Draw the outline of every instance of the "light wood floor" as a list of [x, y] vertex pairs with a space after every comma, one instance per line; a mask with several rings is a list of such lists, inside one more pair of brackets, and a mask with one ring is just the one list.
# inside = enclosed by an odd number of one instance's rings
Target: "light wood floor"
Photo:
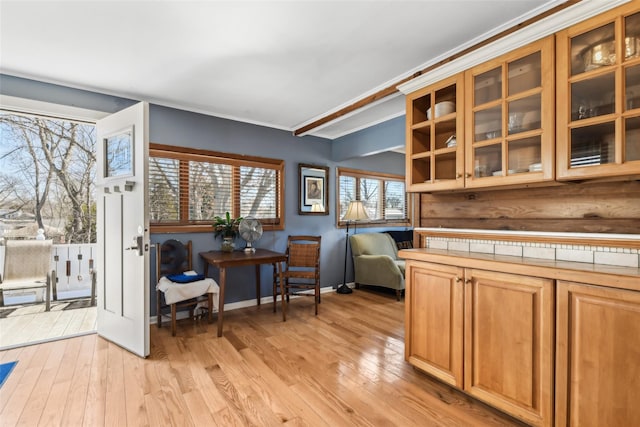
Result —
[[319, 315], [313, 317], [313, 301], [309, 297], [292, 300], [287, 321], [282, 323], [280, 313], [274, 315], [270, 304], [225, 313], [224, 337], [215, 338], [216, 325], [186, 320], [178, 323], [178, 334], [174, 339], [166, 326], [159, 330], [152, 324], [150, 358], [141, 359], [95, 335], [91, 335], [0, 352], [0, 362], [20, 361], [0, 391], [0, 425], [168, 426], [268, 426], [285, 424], [291, 426], [477, 426], [520, 425], [513, 420], [413, 369], [403, 359], [403, 303], [395, 301], [395, 295], [359, 290], [349, 295], [323, 294]]

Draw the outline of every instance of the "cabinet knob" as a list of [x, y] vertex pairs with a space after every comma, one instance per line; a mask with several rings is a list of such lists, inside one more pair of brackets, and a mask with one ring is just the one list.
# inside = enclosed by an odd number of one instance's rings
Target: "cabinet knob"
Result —
[[468, 277], [465, 281], [465, 285], [466, 284], [468, 285], [472, 283], [472, 280], [469, 278]]
[[467, 178], [471, 178], [472, 174], [471, 176], [471, 173], [467, 172], [466, 174], [465, 172], [465, 177]]
[[456, 179], [462, 178], [463, 175], [460, 173], [456, 173]]
[[457, 275], [455, 278], [455, 282], [458, 283], [459, 283], [463, 280], [459, 277]]

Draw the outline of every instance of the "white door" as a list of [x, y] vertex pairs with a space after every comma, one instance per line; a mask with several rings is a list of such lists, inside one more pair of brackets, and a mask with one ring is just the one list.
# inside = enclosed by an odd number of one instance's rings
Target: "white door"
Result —
[[148, 145], [148, 103], [140, 103], [97, 121], [97, 241], [98, 245], [97, 256], [97, 303], [98, 307], [97, 328], [99, 335], [142, 357], [149, 356], [149, 228], [147, 207]]

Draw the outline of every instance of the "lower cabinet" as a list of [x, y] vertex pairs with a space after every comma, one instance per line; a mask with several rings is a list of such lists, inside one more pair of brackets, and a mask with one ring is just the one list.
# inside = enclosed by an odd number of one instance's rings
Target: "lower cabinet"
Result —
[[405, 359], [415, 366], [449, 384], [459, 388], [463, 388], [463, 284], [464, 270], [458, 267], [420, 262], [407, 261], [405, 269]]
[[553, 347], [554, 307], [553, 280], [414, 261], [408, 260], [406, 266], [405, 358], [416, 367], [532, 425], [553, 425]]
[[556, 366], [556, 409], [555, 418], [557, 426], [640, 426], [640, 404], [637, 397], [640, 386], [640, 292], [600, 287], [571, 282], [557, 281], [557, 343]]

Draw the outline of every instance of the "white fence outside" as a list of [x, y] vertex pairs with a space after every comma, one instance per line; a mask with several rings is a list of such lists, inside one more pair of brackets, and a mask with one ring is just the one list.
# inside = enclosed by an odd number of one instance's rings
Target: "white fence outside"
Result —
[[[51, 270], [56, 270], [58, 299], [74, 298], [87, 296], [91, 296], [91, 272], [97, 267], [95, 263], [97, 246], [96, 244], [62, 244], [52, 246], [51, 261]], [[0, 246], [0, 270], [4, 275], [4, 264], [5, 246]]]

